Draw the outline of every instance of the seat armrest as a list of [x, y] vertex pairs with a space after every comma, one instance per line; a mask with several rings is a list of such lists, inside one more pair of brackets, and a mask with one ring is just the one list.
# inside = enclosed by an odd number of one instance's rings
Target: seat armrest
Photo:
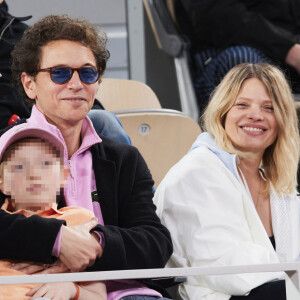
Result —
[[179, 35], [176, 29], [165, 2], [164, 0], [143, 0], [144, 5], [153, 31], [159, 48], [160, 48], [165, 52], [173, 57], [178, 57], [181, 53], [184, 48], [188, 46], [188, 42]]

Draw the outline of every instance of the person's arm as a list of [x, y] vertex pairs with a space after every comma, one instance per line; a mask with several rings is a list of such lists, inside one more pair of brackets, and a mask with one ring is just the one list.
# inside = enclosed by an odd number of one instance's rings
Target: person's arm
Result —
[[[47, 273], [63, 272], [69, 269], [76, 271], [82, 270], [93, 263], [101, 253], [102, 249], [93, 235], [90, 234], [90, 230], [98, 223], [94, 220], [84, 224], [67, 228], [63, 225], [67, 223], [62, 220], [41, 217], [36, 215], [27, 218], [23, 215], [17, 214], [9, 214], [0, 208], [0, 240], [5, 241], [0, 248], [0, 259], [22, 260], [29, 263], [21, 263], [16, 265], [16, 269], [21, 270], [28, 274], [35, 273], [41, 271], [41, 266], [35, 263], [52, 264], [56, 261], [57, 257], [53, 256], [53, 250], [59, 233], [61, 230], [61, 237], [59, 251], [59, 257], [62, 261]], [[0, 192], [0, 204], [2, 205], [6, 197], [3, 193]], [[5, 132], [12, 127], [8, 127], [0, 131], [0, 136]], [[70, 261], [67, 257], [75, 257]], [[27, 122], [24, 118], [21, 123]]]
[[[172, 242], [169, 232], [166, 227], [162, 225], [158, 217], [155, 212], [156, 208], [152, 201], [153, 193], [152, 194], [153, 181], [149, 170], [145, 162], [138, 151], [133, 147], [123, 144], [120, 152], [117, 152], [118, 164], [119, 187], [117, 192], [118, 196], [118, 203], [114, 203], [112, 206], [116, 211], [108, 211], [111, 215], [115, 216], [117, 223], [113, 225], [109, 224], [105, 224], [105, 226], [98, 225], [93, 229], [103, 233], [105, 240], [105, 246], [102, 254], [102, 248], [96, 240], [89, 232], [93, 226], [82, 227], [83, 225], [74, 226], [79, 228], [65, 227], [62, 236], [62, 241], [59, 258], [63, 263], [65, 269], [65, 265], [72, 270], [82, 270], [86, 267], [91, 265], [96, 258], [99, 257], [94, 265], [88, 270], [111, 270], [145, 268], [157, 268], [164, 267], [172, 252]], [[100, 164], [94, 163], [95, 172], [100, 173], [105, 179], [108, 175], [103, 173]], [[111, 201], [111, 189], [108, 195], [103, 196], [109, 201]], [[101, 185], [101, 191], [105, 191], [105, 182]], [[42, 273], [52, 273], [51, 267]], [[31, 273], [26, 266], [26, 270], [22, 269], [23, 272]], [[62, 273], [63, 269], [60, 272], [55, 265], [57, 271]], [[121, 153], [124, 157], [119, 157]], [[100, 208], [103, 209], [102, 203]]]
[[0, 240], [5, 242], [3, 242], [0, 248], [0, 259], [14, 259], [48, 263], [53, 263], [55, 259], [52, 255], [53, 246], [57, 235], [61, 227], [65, 222], [61, 220], [51, 219], [45, 219], [35, 215], [28, 218], [22, 215], [16, 214], [10, 214], [1, 209], [0, 210]]
[[[65, 222], [61, 220], [51, 219], [47, 219], [34, 215], [28, 218], [23, 215], [17, 214], [10, 214], [1, 209], [0, 210], [0, 240], [5, 241], [0, 248], [0, 259], [7, 259], [27, 261], [32, 261], [52, 264], [57, 259], [52, 254], [53, 247], [58, 233]], [[2, 205], [6, 197], [3, 193], [0, 192], [0, 204]], [[0, 131], [0, 136], [10, 128], [8, 127]]]
[[[128, 269], [151, 268], [159, 268], [164, 267], [172, 252], [172, 241], [168, 229], [162, 225], [158, 217], [155, 212], [156, 208], [152, 201], [153, 193], [153, 181], [149, 170], [144, 160], [136, 148], [123, 144], [121, 151], [123, 157], [119, 158], [116, 166], [119, 184], [117, 191], [112, 191], [117, 193], [118, 202], [110, 206], [116, 210], [108, 212], [116, 219], [116, 223], [109, 223], [105, 222], [106, 217], [105, 210], [103, 215], [105, 226], [97, 225], [96, 230], [104, 234], [105, 244], [101, 258], [88, 270], [109, 270]], [[108, 199], [105, 201], [111, 201], [110, 189], [106, 194], [104, 187], [98, 197]], [[104, 173], [99, 164], [93, 163], [97, 181], [97, 173]], [[99, 191], [106, 182], [99, 182]], [[105, 204], [103, 199], [101, 203], [102, 213]]]
[[35, 259], [30, 262], [15, 263], [12, 268], [27, 274], [50, 274], [68, 272], [76, 272], [81, 271], [94, 264], [95, 260], [101, 256], [103, 251], [95, 234], [89, 231], [96, 226], [98, 222], [96, 218], [95, 218], [90, 221], [76, 226], [62, 226], [62, 232], [59, 259], [52, 265], [50, 265], [45, 268], [44, 264], [37, 264]]
[[[253, 205], [242, 186], [221, 161], [208, 151], [204, 152], [196, 148], [176, 165], [171, 170], [157, 190], [154, 199], [158, 207], [158, 213], [161, 217], [163, 222], [171, 232], [174, 248], [174, 253], [171, 260], [177, 267], [217, 267], [278, 262], [278, 258], [270, 243]], [[252, 289], [264, 283], [278, 278], [279, 273], [266, 273], [252, 274], [235, 274], [211, 276], [196, 276], [193, 281], [191, 290], [197, 292], [197, 288], [206, 288], [229, 295], [245, 295]]]
[[79, 285], [76, 284], [78, 288], [71, 282], [51, 283], [43, 284], [29, 291], [26, 295], [30, 297], [42, 297], [49, 298], [53, 300], [70, 300], [74, 299], [75, 295], [79, 292], [79, 296], [78, 300], [106, 300], [107, 298], [106, 286], [104, 282], [98, 282], [91, 282], [83, 283]]
[[[233, 45], [242, 45], [254, 47], [274, 59], [284, 61], [289, 50], [293, 45], [297, 43], [297, 38], [290, 32], [278, 26], [271, 22], [258, 12], [251, 11], [241, 1], [235, 0], [219, 0], [215, 1], [205, 0], [181, 0], [192, 26], [198, 45], [210, 43], [212, 47], [223, 48]], [[290, 7], [282, 2], [282, 7], [275, 7], [281, 3], [269, 4], [273, 6], [272, 11], [278, 10], [278, 14], [283, 13], [288, 16]]]
[[291, 66], [296, 69], [296, 70], [300, 75], [300, 44], [295, 44], [288, 52], [286, 58], [286, 63], [290, 65]]

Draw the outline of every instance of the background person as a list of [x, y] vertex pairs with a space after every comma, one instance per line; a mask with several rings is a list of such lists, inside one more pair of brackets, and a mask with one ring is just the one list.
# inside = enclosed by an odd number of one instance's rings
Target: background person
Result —
[[30, 116], [30, 106], [24, 101], [22, 99], [15, 88], [12, 84], [11, 67], [11, 53], [15, 45], [21, 38], [27, 26], [23, 21], [29, 19], [30, 17], [19, 18], [12, 16], [8, 13], [8, 8], [6, 2], [2, 0], [0, 0], [0, 129], [7, 127], [9, 121], [14, 113], [22, 118], [26, 118]]
[[[24, 32], [28, 26], [23, 22], [31, 18], [31, 16], [25, 17], [16, 17], [9, 14], [7, 5], [5, 1], [0, 0], [0, 93], [0, 129], [4, 129], [13, 122], [17, 120], [15, 116], [18, 116], [20, 119], [29, 117], [31, 112], [32, 106], [19, 95], [12, 83], [11, 64], [11, 53], [13, 50], [15, 45], [21, 38]], [[114, 140], [130, 144], [131, 142], [129, 137], [124, 130], [118, 118], [113, 113], [106, 111], [100, 102], [96, 98], [92, 108], [88, 114], [96, 130], [100, 133]]]
[[[83, 208], [75, 207], [65, 207], [58, 210], [56, 200], [64, 186], [66, 171], [62, 157], [63, 145], [56, 137], [49, 132], [35, 127], [30, 126], [26, 123], [15, 127], [5, 133], [0, 139], [0, 188], [3, 193], [9, 196], [5, 201], [1, 208], [11, 213], [22, 214], [28, 217], [35, 214], [45, 218], [55, 218], [67, 221], [68, 226], [72, 226], [85, 223], [91, 220], [94, 216], [92, 212]], [[30, 284], [14, 285], [0, 285], [0, 298], [3, 300], [8, 300], [12, 298], [20, 300], [27, 299], [31, 296], [35, 298], [41, 296], [47, 297], [51, 299], [74, 299], [77, 294], [77, 300], [84, 299], [94, 300], [106, 299], [106, 288], [105, 283], [101, 282], [84, 283], [79, 286], [70, 282], [62, 282], [48, 284], [52, 289], [44, 293], [43, 289], [47, 285]], [[2, 276], [6, 275], [25, 275], [22, 272], [11, 269], [12, 262], [8, 261], [0, 260], [0, 273]]]
[[[296, 177], [299, 152], [299, 137], [296, 113], [290, 89], [281, 71], [271, 65], [263, 64], [241, 64], [231, 69], [216, 89], [203, 116], [205, 132], [199, 135], [190, 152], [170, 170], [156, 191], [154, 198], [159, 216], [171, 233], [174, 249], [170, 264], [177, 267], [210, 267], [272, 263], [295, 260], [300, 254], [300, 243], [298, 198], [296, 192]], [[225, 299], [285, 299], [285, 284], [280, 273], [241, 274], [189, 277], [179, 290], [184, 299]]]
[[195, 86], [200, 108], [204, 108], [207, 104], [210, 94], [229, 70], [236, 65], [242, 63], [256, 63], [260, 62], [271, 63], [281, 66], [291, 82], [293, 93], [300, 94], [300, 24], [299, 20], [300, 0], [277, 0], [273, 1], [263, 0], [219, 0], [215, 1], [205, 0], [176, 0], [178, 6], [176, 15], [181, 28], [191, 41], [191, 48], [195, 73]]
[[[152, 201], [152, 191], [153, 181], [149, 169], [137, 149], [129, 145], [118, 143], [97, 134], [87, 116], [94, 102], [96, 92], [108, 58], [105, 33], [98, 31], [88, 22], [63, 16], [47, 16], [25, 31], [20, 42], [16, 45], [12, 55], [13, 61], [12, 65], [13, 77], [16, 84], [25, 97], [34, 103], [30, 118], [25, 121], [30, 124], [50, 131], [60, 139], [64, 145], [64, 157], [70, 171], [64, 193], [64, 198], [60, 205], [65, 206], [80, 206], [92, 211], [100, 222], [95, 228], [93, 223], [71, 227], [62, 226], [58, 219], [50, 223], [33, 216], [25, 220], [21, 216], [9, 215], [0, 210], [0, 238], [10, 235], [10, 240], [0, 250], [0, 258], [19, 259], [46, 263], [53, 262], [53, 257], [58, 257], [57, 262], [43, 273], [85, 270], [109, 270], [164, 267], [172, 251], [172, 244], [168, 230], [162, 225], [155, 212], [155, 207]], [[145, 299], [153, 297], [161, 298], [161, 294], [136, 281], [114, 282], [108, 286], [108, 299], [119, 299], [129, 296], [138, 299], [141, 294]], [[14, 267], [26, 273], [41, 272], [40, 264], [22, 264]], [[16, 251], [20, 238], [26, 246], [22, 252]], [[92, 229], [96, 234], [92, 235], [88, 232]]]

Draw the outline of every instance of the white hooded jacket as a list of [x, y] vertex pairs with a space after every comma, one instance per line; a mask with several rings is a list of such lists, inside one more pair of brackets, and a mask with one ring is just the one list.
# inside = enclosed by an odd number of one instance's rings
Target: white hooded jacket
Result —
[[[257, 213], [248, 189], [241, 180], [237, 171], [237, 157], [219, 149], [214, 140], [208, 133], [201, 133], [189, 152], [167, 174], [155, 193], [154, 201], [157, 206], [157, 212], [163, 223], [171, 232], [174, 248], [174, 252], [169, 262], [169, 267], [210, 267], [240, 265], [272, 263], [295, 260], [299, 255], [300, 248], [298, 199], [296, 193], [289, 195], [277, 195], [272, 186], [270, 195], [273, 231], [276, 243], [276, 253]], [[184, 299], [227, 300], [233, 295], [246, 295], [254, 288], [266, 282], [284, 277], [282, 273], [241, 274], [188, 277], [187, 282], [180, 287], [180, 294]]]

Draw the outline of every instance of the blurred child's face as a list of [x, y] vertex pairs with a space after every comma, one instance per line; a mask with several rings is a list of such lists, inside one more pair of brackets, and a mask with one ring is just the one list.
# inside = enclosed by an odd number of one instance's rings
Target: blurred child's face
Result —
[[57, 155], [50, 144], [37, 140], [35, 141], [31, 140], [29, 141], [21, 141], [12, 149], [10, 149], [11, 153], [9, 154], [4, 162], [2, 189], [6, 195], [11, 195], [11, 198], [16, 202], [16, 209], [26, 209], [34, 211], [51, 207], [52, 203], [56, 203], [56, 195], [59, 195], [61, 186], [63, 188], [64, 176], [64, 168], [59, 157]]

